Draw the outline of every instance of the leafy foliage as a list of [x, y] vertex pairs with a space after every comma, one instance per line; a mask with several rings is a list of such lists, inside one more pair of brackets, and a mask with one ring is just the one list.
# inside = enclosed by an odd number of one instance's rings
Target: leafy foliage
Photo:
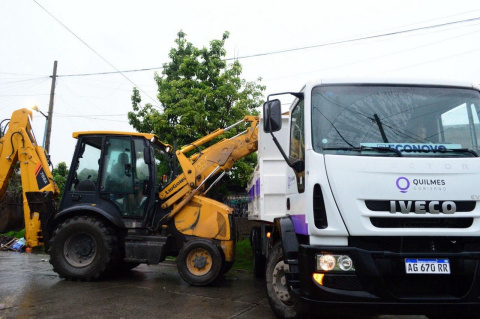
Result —
[[[150, 104], [141, 105], [141, 96], [137, 89], [133, 88], [132, 103], [133, 111], [128, 114], [130, 124], [140, 132], [152, 132], [159, 136], [162, 141], [173, 145], [175, 140], [179, 146], [188, 144], [212, 132], [218, 128], [224, 128], [242, 119], [245, 115], [256, 114], [255, 108], [262, 104], [264, 86], [260, 84], [261, 78], [254, 82], [249, 82], [241, 78], [242, 67], [238, 60], [229, 65], [224, 59], [226, 55], [225, 42], [229, 36], [228, 32], [224, 33], [221, 40], [211, 40], [209, 48], [198, 48], [188, 41], [184, 32], [180, 31], [175, 42], [177, 46], [171, 49], [169, 54], [170, 62], [164, 64], [162, 74], [155, 74], [155, 78], [158, 88], [158, 99], [163, 107], [161, 110]], [[251, 156], [236, 163], [236, 168], [228, 175], [234, 185], [245, 187], [256, 162], [256, 156]], [[233, 136], [244, 129], [243, 127], [229, 131], [226, 137]]]
[[53, 178], [60, 190], [60, 194], [63, 195], [64, 190], [69, 171], [65, 162], [62, 162], [58, 163], [56, 168], [54, 168], [52, 172]]
[[7, 189], [6, 191], [13, 197], [17, 197], [18, 195], [19, 197], [22, 192], [22, 188], [20, 170], [20, 164], [18, 163], [17, 162], [13, 168], [13, 171], [9, 181], [8, 182]]

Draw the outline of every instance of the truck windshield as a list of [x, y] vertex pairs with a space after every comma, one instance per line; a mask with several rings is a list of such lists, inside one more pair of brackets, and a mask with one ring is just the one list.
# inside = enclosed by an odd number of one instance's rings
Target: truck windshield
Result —
[[312, 142], [315, 151], [328, 154], [375, 156], [459, 156], [478, 157], [480, 138], [480, 95], [478, 91], [471, 89], [443, 87], [356, 85], [317, 86], [312, 92]]

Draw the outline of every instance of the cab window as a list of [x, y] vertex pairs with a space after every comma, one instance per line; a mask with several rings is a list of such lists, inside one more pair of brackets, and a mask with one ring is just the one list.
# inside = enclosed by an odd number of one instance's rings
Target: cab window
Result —
[[72, 191], [95, 191], [96, 189], [99, 172], [99, 162], [101, 154], [102, 137], [89, 137], [82, 139], [79, 149], [78, 158], [74, 168], [73, 182], [69, 189]]

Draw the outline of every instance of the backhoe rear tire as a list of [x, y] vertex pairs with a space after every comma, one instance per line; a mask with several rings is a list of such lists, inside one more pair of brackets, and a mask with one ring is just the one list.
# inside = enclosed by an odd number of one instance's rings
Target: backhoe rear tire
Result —
[[104, 225], [103, 222], [93, 217], [83, 216], [76, 216], [65, 221], [57, 226], [50, 241], [50, 247], [48, 252], [50, 256], [50, 262], [53, 266], [54, 271], [58, 273], [60, 277], [70, 280], [90, 281], [96, 279], [102, 275], [113, 258], [114, 251], [113, 246], [116, 241], [115, 234]]
[[182, 278], [191, 285], [196, 286], [205, 286], [215, 282], [222, 273], [223, 265], [223, 261], [221, 253], [219, 249], [212, 241], [204, 239], [193, 239], [184, 245], [179, 252], [177, 259], [177, 268]]

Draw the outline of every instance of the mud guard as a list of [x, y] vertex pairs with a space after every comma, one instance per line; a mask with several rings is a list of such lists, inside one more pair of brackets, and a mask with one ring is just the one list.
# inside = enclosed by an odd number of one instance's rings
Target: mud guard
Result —
[[289, 260], [298, 264], [298, 259], [299, 245], [294, 226], [293, 222], [290, 216], [286, 216], [284, 217], [276, 218], [274, 222], [277, 228], [280, 239], [282, 243], [283, 253], [286, 263], [290, 264]]
[[299, 244], [295, 230], [293, 222], [290, 216], [284, 216], [286, 217], [276, 218], [274, 221], [280, 237], [281, 242], [283, 251], [284, 262], [289, 265], [289, 272], [284, 275], [286, 279], [289, 287], [292, 292], [298, 295], [300, 291], [299, 268], [298, 258], [299, 250]]
[[125, 228], [125, 224], [121, 218], [118, 214], [110, 214], [101, 208], [97, 206], [87, 205], [76, 205], [63, 210], [59, 212], [54, 216], [54, 220], [64, 219], [64, 218], [75, 215], [76, 213], [80, 211], [92, 213], [92, 215], [99, 215], [101, 216], [110, 222], [115, 226], [119, 228]]

